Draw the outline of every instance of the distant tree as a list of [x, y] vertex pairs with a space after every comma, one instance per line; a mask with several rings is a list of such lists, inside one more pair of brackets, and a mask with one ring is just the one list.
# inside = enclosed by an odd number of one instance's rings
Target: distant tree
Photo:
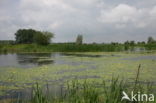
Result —
[[142, 45], [146, 44], [145, 41], [141, 41], [143, 42], [137, 42], [138, 45]]
[[141, 44], [142, 43], [138, 41], [137, 44]]
[[112, 45], [118, 45], [120, 43], [116, 42], [111, 42]]
[[76, 39], [76, 44], [80, 45], [81, 44], [83, 43], [83, 36], [82, 35], [78, 35]]
[[127, 41], [123, 44], [133, 46], [135, 45], [135, 41]]
[[35, 33], [34, 38], [35, 43], [42, 45], [45, 45], [50, 44], [51, 40], [51, 38], [55, 37], [54, 36], [54, 34], [50, 32], [45, 31], [47, 32], [41, 32], [39, 31]]
[[31, 29], [20, 29], [15, 33], [16, 43], [20, 43], [18, 44], [22, 43], [26, 44], [24, 43], [35, 43], [43, 45], [46, 45], [50, 43], [52, 37], [53, 39], [54, 35], [54, 34], [50, 32], [45, 31], [45, 32], [38, 31]]
[[98, 44], [95, 42], [91, 43], [94, 44]]
[[146, 44], [145, 41], [142, 41], [141, 44]]
[[152, 38], [154, 37], [148, 37], [148, 39], [147, 43], [149, 44], [156, 43], [156, 41]]
[[15, 44], [15, 41], [11, 40], [0, 40], [0, 44]]
[[16, 43], [32, 43], [33, 41], [34, 33], [35, 35], [36, 31], [32, 29], [19, 29], [15, 34]]
[[131, 42], [127, 41], [123, 43], [126, 45], [129, 45], [130, 43]]
[[130, 45], [133, 46], [135, 45], [135, 41], [130, 41]]

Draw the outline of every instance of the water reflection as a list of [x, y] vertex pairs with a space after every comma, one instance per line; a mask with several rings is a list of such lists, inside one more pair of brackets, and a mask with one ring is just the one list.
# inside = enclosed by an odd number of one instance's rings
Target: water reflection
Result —
[[61, 54], [57, 53], [58, 54], [54, 53], [17, 53], [15, 54], [1, 54], [0, 57], [0, 67], [17, 67], [26, 68], [30, 68], [32, 67], [44, 65], [51, 64], [55, 63], [54, 59]]
[[0, 67], [13, 67], [26, 68], [30, 68], [43, 65], [54, 64], [54, 63], [57, 64], [64, 64], [75, 65], [79, 65], [83, 63], [75, 62], [68, 62], [64, 60], [58, 60], [57, 58], [61, 56], [68, 56], [85, 57], [91, 57], [95, 58], [104, 56], [102, 55], [97, 55], [81, 54], [76, 54], [72, 53], [74, 54], [68, 53], [16, 53], [12, 54], [0, 54]]
[[42, 65], [53, 64], [54, 62], [54, 60], [52, 58], [55, 56], [53, 54], [49, 53], [30, 53], [26, 54], [17, 54], [17, 59], [19, 64], [22, 65], [29, 65], [27, 64], [31, 65], [35, 65], [39, 66]]
[[[93, 54], [95, 55], [86, 54], [70, 53], [16, 53], [12, 54], [8, 53], [10, 54], [0, 54], [0, 67], [13, 67], [26, 68], [30, 68], [43, 65], [50, 65], [55, 63], [56, 64], [64, 64], [73, 65], [77, 66], [75, 65], [80, 65], [84, 63], [87, 64], [87, 62], [79, 62], [69, 61], [58, 59], [60, 56], [78, 57], [80, 57], [94, 58], [107, 57], [122, 57], [119, 55], [97, 55]], [[152, 55], [153, 56], [143, 56], [131, 58], [123, 58], [123, 60], [142, 60], [147, 59], [155, 61], [156, 60], [156, 56]]]

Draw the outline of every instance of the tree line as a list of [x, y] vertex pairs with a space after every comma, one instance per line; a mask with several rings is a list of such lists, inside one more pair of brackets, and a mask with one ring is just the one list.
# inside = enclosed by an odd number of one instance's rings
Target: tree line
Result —
[[[54, 33], [53, 33], [46, 31], [40, 31], [32, 29], [19, 29], [15, 34], [15, 43], [18, 44], [30, 44], [34, 43], [42, 45], [47, 45], [51, 43], [52, 38], [54, 38]], [[123, 43], [126, 47], [130, 46], [139, 45], [143, 45], [147, 44], [151, 45], [155, 44], [154, 45], [156, 44], [156, 40], [152, 37], [148, 37], [148, 38], [147, 42], [144, 41], [140, 42], [130, 41], [126, 41]], [[83, 44], [83, 36], [84, 35], [80, 34], [76, 37], [76, 40], [74, 44], [80, 45]], [[10, 43], [13, 44], [13, 41], [0, 41], [1, 45], [3, 43], [8, 43], [6, 44]], [[118, 45], [122, 43], [114, 42], [109, 43], [113, 45]], [[94, 43], [92, 44], [96, 44], [98, 43]], [[104, 44], [106, 43], [102, 43], [100, 44]]]
[[15, 43], [20, 44], [29, 44], [34, 43], [42, 45], [45, 45], [50, 44], [51, 40], [52, 37], [53, 39], [54, 35], [54, 34], [50, 32], [46, 31], [39, 31], [31, 29], [19, 29], [15, 34], [15, 40], [16, 38]]

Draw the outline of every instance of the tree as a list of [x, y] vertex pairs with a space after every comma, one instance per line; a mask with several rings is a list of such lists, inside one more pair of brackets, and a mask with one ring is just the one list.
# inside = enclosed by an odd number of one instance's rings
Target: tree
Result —
[[118, 45], [120, 43], [116, 42], [111, 42], [112, 45]]
[[16, 43], [32, 43], [33, 41], [34, 33], [35, 35], [36, 31], [32, 29], [19, 29], [15, 34]]
[[53, 38], [54, 36], [54, 34], [50, 32], [45, 31], [47, 32], [41, 32], [39, 31], [35, 33], [34, 38], [35, 43], [42, 45], [45, 45], [50, 44], [52, 36]]
[[123, 43], [126, 45], [129, 45], [130, 43], [131, 42], [127, 41]]
[[19, 29], [15, 34], [16, 38], [15, 36], [16, 40], [16, 43], [20, 43], [18, 44], [25, 43], [35, 43], [43, 45], [46, 45], [50, 43], [52, 37], [53, 39], [54, 35], [54, 34], [50, 32], [46, 32], [48, 31], [44, 32], [38, 31], [31, 29]]
[[147, 43], [152, 44], [152, 43], [156, 43], [156, 41], [152, 38], [154, 37], [148, 37], [148, 39]]
[[141, 44], [146, 44], [145, 41], [142, 41]]
[[143, 41], [141, 42], [137, 42], [138, 45], [142, 45], [147, 44]]
[[133, 46], [135, 45], [135, 41], [130, 41], [130, 45]]
[[82, 35], [78, 35], [76, 39], [76, 44], [80, 45], [81, 44], [83, 43], [83, 36]]

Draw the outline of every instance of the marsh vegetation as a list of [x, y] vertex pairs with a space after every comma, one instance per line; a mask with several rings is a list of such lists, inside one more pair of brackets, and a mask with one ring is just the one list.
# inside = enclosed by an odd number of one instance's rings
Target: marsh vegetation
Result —
[[[99, 103], [103, 102], [107, 103], [111, 103], [114, 101], [118, 101], [115, 103], [120, 103], [118, 99], [119, 99], [121, 95], [121, 91], [125, 84], [129, 86], [124, 89], [130, 91], [134, 85], [136, 80], [137, 70], [140, 63], [141, 65], [139, 79], [138, 81], [143, 91], [147, 89], [147, 85], [152, 82], [152, 87], [150, 87], [152, 93], [155, 93], [156, 78], [155, 74], [156, 74], [155, 66], [156, 67], [156, 53], [131, 53], [111, 52], [107, 53], [101, 52], [93, 52], [84, 53], [80, 52], [78, 53], [22, 53], [6, 54], [0, 55], [0, 66], [1, 64], [0, 71], [0, 96], [2, 100], [7, 100], [11, 98], [11, 100], [20, 100], [20, 101], [24, 99], [32, 101], [37, 101], [31, 103], [46, 103], [46, 101], [51, 102], [50, 98], [56, 101], [56, 103], [60, 102], [69, 103], [74, 103], [73, 101], [81, 103], [89, 103], [89, 101], [97, 101], [91, 103]], [[107, 92], [104, 92], [103, 86], [103, 80], [107, 88]], [[110, 95], [115, 96], [114, 99], [107, 97], [107, 99], [105, 95]], [[113, 92], [111, 90], [111, 86], [117, 90]], [[47, 96], [47, 90], [45, 89], [49, 88], [48, 92], [51, 93]], [[112, 83], [112, 77], [120, 77], [118, 79], [114, 78]], [[32, 86], [35, 86], [35, 89], [32, 89]], [[38, 87], [36, 87], [36, 83], [38, 83]], [[119, 83], [123, 80], [122, 84]], [[109, 102], [105, 102], [108, 99]]]

